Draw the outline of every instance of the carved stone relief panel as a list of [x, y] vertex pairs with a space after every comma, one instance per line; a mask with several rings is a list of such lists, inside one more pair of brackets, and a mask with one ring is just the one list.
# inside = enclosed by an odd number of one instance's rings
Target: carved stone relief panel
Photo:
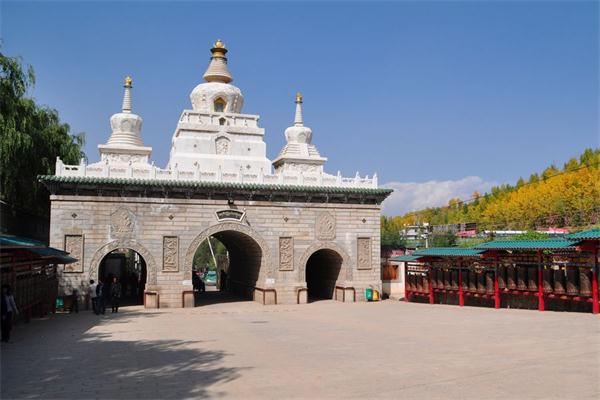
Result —
[[163, 236], [163, 266], [162, 270], [169, 272], [176, 272], [179, 270], [178, 265], [178, 237], [174, 236]]
[[111, 228], [110, 226], [111, 237], [120, 239], [132, 236], [135, 229], [136, 222], [136, 218], [134, 214], [128, 209], [124, 207], [119, 207], [111, 216]]
[[77, 260], [76, 262], [69, 264], [65, 264], [64, 272], [71, 272], [78, 273], [83, 272], [83, 266], [84, 246], [83, 235], [65, 235], [64, 240], [64, 250], [69, 253], [69, 255]]
[[293, 237], [279, 237], [279, 252], [280, 264], [279, 269], [283, 271], [291, 271], [294, 269], [293, 260]]
[[336, 222], [334, 216], [328, 212], [322, 212], [317, 215], [315, 231], [318, 240], [330, 240], [335, 239], [336, 233]]
[[357, 269], [372, 269], [372, 253], [371, 238], [357, 238]]
[[216, 153], [221, 155], [228, 154], [229, 154], [230, 145], [230, 141], [227, 137], [221, 136], [216, 139], [215, 143]]

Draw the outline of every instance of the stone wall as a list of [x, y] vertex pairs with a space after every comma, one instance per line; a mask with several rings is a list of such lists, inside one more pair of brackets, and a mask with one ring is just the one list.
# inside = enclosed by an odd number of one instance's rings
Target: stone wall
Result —
[[[250, 237], [262, 253], [258, 258], [260, 266], [256, 286], [263, 289], [272, 288], [276, 290], [278, 304], [297, 303], [297, 289], [305, 286], [305, 269], [308, 258], [319, 249], [330, 249], [338, 253], [343, 261], [336, 285], [355, 288], [357, 301], [364, 301], [364, 289], [370, 285], [381, 290], [380, 269], [380, 205], [295, 203], [291, 202], [237, 201], [230, 207], [225, 200], [206, 200], [161, 198], [52, 195], [50, 245], [62, 249], [66, 245], [82, 253], [83, 261], [69, 272], [60, 268], [61, 288], [78, 287], [82, 293], [90, 279], [97, 279], [99, 264], [105, 255], [118, 248], [130, 248], [141, 254], [147, 265], [147, 290], [159, 291], [161, 307], [182, 307], [182, 291], [191, 289], [191, 261], [198, 246], [209, 235], [222, 236], [231, 241]], [[217, 220], [216, 211], [233, 208], [246, 212], [242, 222]]]

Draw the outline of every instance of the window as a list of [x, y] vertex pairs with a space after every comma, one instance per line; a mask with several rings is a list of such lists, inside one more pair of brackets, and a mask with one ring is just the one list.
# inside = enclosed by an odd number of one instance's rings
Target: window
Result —
[[214, 111], [217, 112], [223, 112], [225, 111], [226, 101], [220, 97], [214, 101]]

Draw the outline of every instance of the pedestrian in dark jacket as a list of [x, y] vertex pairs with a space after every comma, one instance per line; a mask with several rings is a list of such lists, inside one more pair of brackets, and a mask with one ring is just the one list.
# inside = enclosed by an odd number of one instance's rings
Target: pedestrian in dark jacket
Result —
[[114, 313], [118, 312], [119, 304], [120, 299], [122, 291], [121, 282], [120, 284], [117, 277], [113, 277], [113, 282], [110, 289], [112, 312], [113, 313]]
[[2, 285], [1, 304], [1, 340], [4, 342], [8, 342], [10, 338], [10, 333], [12, 326], [13, 316], [19, 313], [17, 308], [16, 303], [12, 294], [10, 286], [7, 284]]

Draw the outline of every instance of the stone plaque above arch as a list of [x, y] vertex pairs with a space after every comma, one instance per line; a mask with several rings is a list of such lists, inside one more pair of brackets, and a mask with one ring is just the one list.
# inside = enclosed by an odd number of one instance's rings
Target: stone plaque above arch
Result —
[[335, 239], [336, 235], [336, 222], [335, 218], [331, 213], [324, 211], [317, 214], [315, 230], [317, 239], [320, 240], [331, 240]]
[[90, 262], [89, 279], [98, 279], [98, 272], [100, 264], [105, 256], [117, 249], [130, 249], [136, 251], [144, 260], [146, 264], [147, 280], [147, 285], [156, 285], [157, 281], [157, 267], [154, 258], [150, 252], [136, 240], [126, 239], [115, 240], [108, 243], [99, 248], [94, 254]]

